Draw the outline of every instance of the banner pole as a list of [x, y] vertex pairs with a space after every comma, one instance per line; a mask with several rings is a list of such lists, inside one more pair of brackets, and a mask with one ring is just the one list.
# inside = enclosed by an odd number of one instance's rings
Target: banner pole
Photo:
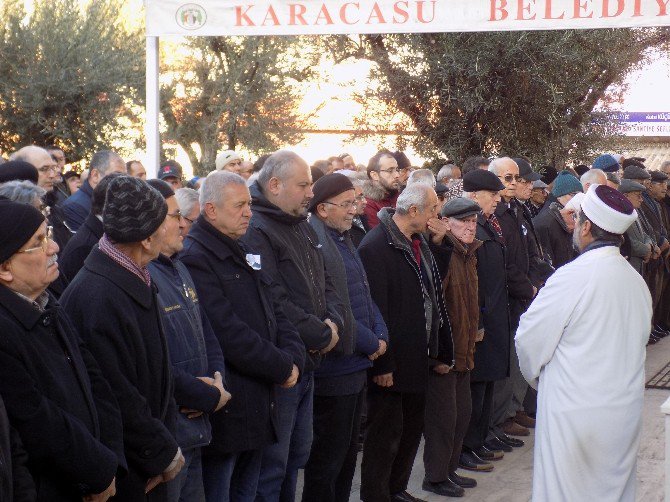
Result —
[[145, 117], [146, 161], [147, 178], [155, 178], [159, 169], [160, 157], [159, 108], [160, 103], [159, 86], [159, 37], [151, 36], [146, 36], [146, 112]]

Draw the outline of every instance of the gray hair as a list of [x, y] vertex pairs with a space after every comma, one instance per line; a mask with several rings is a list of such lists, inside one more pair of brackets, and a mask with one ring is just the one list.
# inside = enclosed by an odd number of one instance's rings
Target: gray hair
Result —
[[199, 200], [199, 194], [196, 190], [189, 188], [180, 188], [175, 191], [175, 195], [181, 214], [187, 216], [192, 213], [193, 209], [195, 205]]
[[663, 161], [660, 167], [660, 170], [663, 172], [665, 172], [665, 169], [670, 167], [670, 160], [665, 160], [667, 161]]
[[13, 201], [33, 205], [36, 198], [40, 199], [47, 193], [44, 189], [27, 180], [14, 180], [1, 184], [0, 185], [0, 196], [5, 197]]
[[365, 173], [357, 172], [353, 172], [346, 175], [355, 187], [363, 188], [368, 178]]
[[501, 157], [495, 159], [491, 161], [487, 169], [497, 175], [499, 175], [505, 169], [504, 164], [510, 161], [516, 164], [512, 158], [508, 157]]
[[435, 177], [430, 169], [419, 169], [412, 172], [409, 177], [407, 181], [407, 185], [417, 184], [423, 184], [435, 188], [436, 184]]
[[259, 173], [257, 181], [262, 189], [266, 188], [272, 178], [277, 178], [282, 181], [289, 177], [291, 169], [297, 164], [306, 163], [301, 157], [292, 151], [285, 150], [281, 150], [274, 153], [268, 157]]
[[455, 176], [455, 170], [460, 169], [456, 165], [452, 164], [448, 164], [441, 167], [436, 177], [437, 182], [441, 182], [446, 179], [453, 179]]
[[201, 185], [199, 196], [199, 201], [201, 208], [201, 215], [204, 211], [205, 203], [212, 203], [218, 206], [223, 200], [222, 194], [226, 186], [233, 184], [246, 186], [246, 180], [237, 174], [226, 171], [211, 171]]
[[[599, 169], [590, 169], [584, 173], [580, 178], [580, 182], [584, 185], [587, 183], [593, 184], [595, 183], [602, 184], [606, 183], [607, 179], [606, 173]], [[606, 180], [603, 183], [602, 179]]]
[[102, 150], [95, 153], [91, 159], [89, 166], [89, 170], [91, 171], [95, 169], [100, 173], [101, 177], [104, 177], [111, 166], [112, 162], [117, 160], [125, 166], [123, 159], [115, 152], [110, 150]]
[[396, 212], [401, 215], [404, 215], [408, 213], [411, 206], [415, 206], [421, 212], [425, 211], [427, 198], [430, 192], [434, 192], [433, 188], [423, 183], [414, 183], [412, 184], [408, 184], [399, 196], [396, 205]]

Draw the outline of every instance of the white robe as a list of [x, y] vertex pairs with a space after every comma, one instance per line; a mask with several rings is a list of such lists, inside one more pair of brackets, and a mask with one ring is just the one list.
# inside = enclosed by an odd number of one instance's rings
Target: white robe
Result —
[[589, 251], [557, 270], [522, 317], [515, 339], [521, 371], [529, 383], [536, 389], [539, 380], [537, 417], [534, 455], [533, 502], [563, 501], [574, 502], [635, 501], [636, 461], [639, 446], [643, 403], [645, 348], [651, 328], [652, 304], [649, 291], [643, 279], [620, 254], [618, 248], [610, 246]]

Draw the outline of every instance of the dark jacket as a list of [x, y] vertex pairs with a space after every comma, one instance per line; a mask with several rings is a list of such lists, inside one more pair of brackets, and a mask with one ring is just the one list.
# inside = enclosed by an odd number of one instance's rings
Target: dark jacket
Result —
[[536, 216], [533, 220], [540, 244], [546, 260], [556, 269], [573, 260], [577, 255], [573, 247], [572, 234], [568, 229], [560, 213], [560, 209], [558, 203], [551, 203], [547, 209]]
[[[217, 452], [223, 454], [258, 449], [276, 442], [277, 411], [275, 403], [274, 385], [284, 383], [290, 375], [294, 364], [302, 371], [305, 361], [305, 349], [296, 330], [286, 317], [280, 304], [272, 297], [269, 276], [261, 271], [254, 270], [248, 263], [240, 243], [225, 236], [201, 216], [193, 225], [185, 241], [181, 259], [191, 274], [200, 300], [226, 359], [226, 383], [233, 397], [224, 408], [210, 417], [213, 429], [210, 453]], [[261, 259], [261, 267], [266, 266]]]
[[529, 276], [533, 285], [539, 289], [555, 271], [554, 267], [546, 260], [538, 234], [533, 222], [533, 214], [524, 204], [517, 200], [515, 201], [520, 218], [522, 233], [525, 231], [525, 236], [528, 244], [529, 254]]
[[451, 324], [455, 356], [455, 371], [462, 371], [473, 370], [474, 364], [475, 340], [479, 326], [479, 300], [477, 270], [477, 257], [476, 252], [483, 243], [476, 239], [467, 248], [449, 232], [446, 237], [453, 248], [447, 269], [440, 271], [443, 277], [442, 287], [446, 305]]
[[479, 301], [481, 311], [479, 327], [485, 330], [483, 341], [476, 343], [474, 369], [471, 377], [473, 381], [494, 381], [509, 377], [510, 351], [512, 341], [509, 308], [509, 299], [507, 283], [506, 249], [504, 243], [496, 234], [484, 216], [480, 214], [477, 220], [476, 238], [483, 242], [477, 251], [477, 265]]
[[64, 201], [61, 205], [65, 223], [71, 232], [77, 232], [90, 212], [92, 204], [92, 199], [93, 189], [87, 179], [77, 192]]
[[117, 474], [117, 469], [125, 464], [122, 445], [123, 437], [120, 413], [112, 392], [93, 357], [78, 337], [74, 328], [56, 300], [52, 296], [43, 312], [4, 286], [0, 286], [0, 323], [2, 330], [0, 341], [0, 393], [3, 397], [11, 425], [17, 430], [28, 457], [28, 467], [37, 488], [37, 500], [48, 502], [81, 500], [83, 495], [101, 492], [106, 489]]
[[367, 218], [363, 215], [354, 217], [352, 226], [349, 232], [350, 238], [355, 248], [359, 246], [366, 234], [367, 230]]
[[[161, 322], [155, 284], [148, 286], [138, 277], [115, 262], [96, 246], [88, 256], [83, 267], [62, 295], [62, 302], [78, 331], [89, 345], [112, 389], [121, 409], [124, 433], [124, 450], [129, 469], [129, 475], [117, 481], [117, 497], [123, 501], [145, 500], [144, 488], [148, 479], [161, 473], [168, 467], [176, 455], [178, 447], [174, 436], [176, 407], [173, 396], [173, 384], [167, 343]], [[150, 492], [151, 498], [159, 500], [166, 491], [164, 483]]]
[[509, 205], [502, 200], [498, 205], [495, 212], [502, 230], [506, 251], [507, 280], [510, 303], [510, 313], [513, 332], [517, 328], [520, 317], [529, 305], [533, 297], [533, 287], [539, 287], [539, 284], [534, 284], [530, 274], [532, 262], [535, 258], [527, 237], [528, 230], [522, 219], [521, 212], [516, 201], [512, 199]]
[[[278, 300], [286, 316], [298, 331], [308, 351], [318, 351], [328, 346], [331, 339], [331, 330], [323, 321], [329, 318], [338, 326], [338, 332], [343, 329], [343, 305], [327, 272], [316, 234], [304, 217], [296, 217], [286, 213], [267, 200], [256, 182], [250, 187], [253, 213], [248, 231], [242, 240], [250, 252], [260, 255], [263, 270], [271, 277], [273, 294]], [[304, 370], [311, 371], [318, 366], [320, 359], [318, 354], [310, 353]]]
[[396, 203], [399, 195], [399, 191], [388, 192], [378, 183], [368, 180], [364, 186], [364, 192], [367, 202], [364, 214], [365, 218], [364, 222], [368, 231], [375, 227], [379, 224], [379, 219], [378, 214], [381, 209], [386, 207], [395, 208]]
[[[389, 347], [386, 353], [374, 361], [371, 375], [393, 373], [393, 386], [387, 389], [398, 392], [421, 393], [425, 391], [430, 363], [441, 362], [453, 366], [454, 352], [449, 321], [442, 295], [441, 278], [435, 261], [426, 241], [420, 235], [421, 268], [417, 263], [411, 245], [392, 220], [393, 209], [388, 208], [380, 211], [380, 224], [368, 233], [359, 247], [359, 254], [369, 280], [372, 298], [379, 308], [389, 331]], [[371, 384], [373, 390], [382, 390], [378, 386]], [[430, 333], [426, 332], [429, 325]]]
[[[366, 370], [373, 365], [368, 356], [378, 351], [380, 339], [388, 340], [386, 327], [377, 308], [371, 299], [364, 269], [347, 232], [342, 234], [328, 227], [317, 217], [312, 214], [310, 221], [318, 236], [322, 248], [327, 270], [336, 287], [338, 295], [344, 303], [344, 329], [338, 343], [344, 341], [351, 347], [343, 347], [341, 353], [325, 354], [320, 366], [315, 372], [315, 394], [331, 396], [356, 394], [362, 390], [366, 380]], [[354, 314], [354, 308], [358, 314], [358, 319]]]
[[10, 424], [4, 403], [0, 396], [0, 500], [11, 502], [35, 502], [37, 495], [35, 484], [31, 474], [27, 467], [28, 457], [17, 431]]
[[98, 243], [104, 232], [101, 220], [91, 212], [85, 220], [83, 224], [70, 240], [62, 251], [58, 261], [61, 273], [65, 275], [68, 280], [72, 281], [83, 265], [92, 248]]
[[[197, 377], [213, 377], [218, 370], [225, 379], [225, 366], [221, 348], [204, 313], [198, 298], [195, 285], [185, 266], [178, 260], [161, 255], [149, 265], [149, 270], [158, 290], [158, 297], [165, 334], [167, 338], [174, 381], [174, 394], [177, 407], [177, 421], [176, 438], [179, 445], [183, 450], [206, 445], [211, 441], [211, 431], [208, 414], [213, 413], [221, 397], [220, 392], [213, 386], [201, 381]], [[181, 407], [206, 412], [198, 418], [188, 418], [186, 414], [179, 412]]]

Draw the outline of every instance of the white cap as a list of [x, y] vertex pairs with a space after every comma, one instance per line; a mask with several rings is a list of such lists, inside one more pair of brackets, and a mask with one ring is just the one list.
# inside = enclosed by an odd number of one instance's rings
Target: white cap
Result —
[[235, 151], [229, 150], [221, 152], [217, 155], [215, 162], [215, 166], [216, 170], [222, 170], [225, 166], [225, 165], [234, 160], [242, 160], [240, 156]]
[[576, 214], [579, 210], [581, 206], [583, 200], [585, 196], [585, 194], [581, 192], [580, 192], [576, 194], [575, 194], [565, 206], [565, 209], [569, 209], [574, 210]]
[[618, 191], [605, 185], [591, 185], [588, 190], [581, 203], [581, 207], [582, 211], [590, 221], [607, 232], [622, 235], [638, 217], [637, 213], [628, 199]]

